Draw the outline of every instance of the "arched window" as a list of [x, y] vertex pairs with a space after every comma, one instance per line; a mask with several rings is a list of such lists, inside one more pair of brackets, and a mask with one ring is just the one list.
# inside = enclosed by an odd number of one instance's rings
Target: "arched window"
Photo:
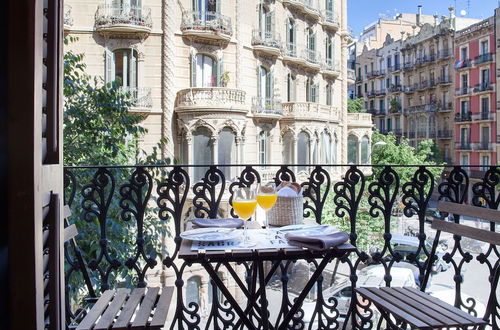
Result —
[[196, 276], [192, 276], [194, 277], [190, 277], [187, 281], [186, 290], [185, 301], [186, 305], [192, 302], [196, 303], [199, 307], [200, 305], [200, 297], [201, 281], [200, 277]]
[[288, 131], [283, 135], [282, 139], [283, 143], [282, 156], [283, 164], [292, 164], [294, 161], [293, 139], [293, 135], [292, 133]]
[[[310, 142], [309, 135], [305, 132], [301, 132], [298, 134], [297, 141], [297, 162], [300, 164], [309, 164], [310, 162], [310, 148], [309, 144]], [[306, 166], [301, 166], [297, 170], [302, 171], [306, 170]]]
[[369, 139], [367, 136], [363, 136], [361, 140], [361, 163], [364, 164], [368, 164], [369, 162]]
[[194, 82], [193, 87], [209, 87], [218, 86], [217, 71], [217, 65], [216, 60], [212, 57], [208, 55], [204, 54], [198, 54], [194, 57], [195, 59], [192, 65], [192, 69], [193, 81]]
[[332, 162], [332, 155], [331, 138], [329, 134], [324, 131], [321, 134], [321, 153], [320, 162], [323, 164], [331, 164]]
[[262, 164], [267, 164], [269, 161], [269, 131], [261, 131], [259, 134], [259, 163]]
[[[209, 165], [213, 164], [213, 144], [212, 144], [210, 131], [204, 127], [199, 127], [193, 134], [193, 160], [192, 164], [205, 165]], [[194, 167], [193, 170], [194, 180], [200, 180], [204, 175], [208, 168], [209, 167]]]
[[319, 95], [318, 84], [315, 84], [312, 78], [308, 78], [306, 82], [306, 101], [309, 102], [318, 102]]
[[107, 52], [106, 57], [106, 82], [111, 82], [117, 80], [120, 85], [124, 87], [136, 88], [138, 80], [138, 54], [136, 50], [132, 49], [118, 49], [112, 52]]
[[[235, 162], [235, 152], [236, 154], [235, 145], [235, 135], [230, 128], [226, 127], [227, 128], [223, 128], [219, 134], [218, 141], [218, 164], [223, 165], [231, 164]], [[231, 171], [231, 167], [221, 167], [220, 169], [224, 174], [226, 180], [232, 180]]]
[[288, 18], [287, 23], [287, 40], [286, 38], [287, 45], [287, 49], [288, 55], [295, 56], [297, 56], [296, 39], [296, 27], [295, 22], [292, 18]]
[[287, 100], [288, 102], [292, 102], [296, 101], [296, 79], [290, 72], [287, 76]]
[[259, 66], [258, 71], [258, 99], [259, 97], [261, 107], [265, 109], [272, 109], [273, 89], [273, 77], [272, 73], [268, 69], [263, 66]]
[[274, 42], [274, 12], [270, 11], [268, 5], [263, 3], [259, 3], [259, 31], [261, 39], [267, 42]]
[[348, 138], [347, 144], [348, 152], [347, 158], [348, 164], [356, 164], [359, 162], [358, 159], [358, 142], [356, 137], [352, 135], [351, 134]]

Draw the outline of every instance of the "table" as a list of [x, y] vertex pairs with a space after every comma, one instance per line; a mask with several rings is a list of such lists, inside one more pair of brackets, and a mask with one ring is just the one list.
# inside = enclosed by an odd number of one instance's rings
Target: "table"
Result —
[[[231, 305], [239, 318], [235, 326], [237, 329], [242, 323], [249, 329], [257, 329], [249, 317], [249, 312], [255, 309], [262, 319], [263, 329], [272, 329], [285, 330], [295, 314], [299, 309], [310, 290], [316, 282], [329, 262], [344, 255], [349, 252], [355, 251], [355, 247], [347, 243], [335, 248], [324, 251], [314, 251], [297, 247], [278, 249], [261, 249], [254, 247], [244, 250], [217, 250], [213, 251], [197, 250], [192, 250], [192, 241], [182, 240], [178, 256], [187, 262], [200, 264], [206, 271], [217, 287]], [[275, 327], [269, 322], [268, 318], [266, 292], [265, 288], [275, 272], [283, 261], [309, 260], [312, 259], [322, 259], [302, 291], [278, 325]], [[244, 311], [226, 287], [214, 268], [213, 264], [223, 264], [249, 301]], [[236, 262], [252, 262], [252, 282], [249, 289], [236, 273], [234, 268], [229, 264]], [[266, 275], [264, 265], [265, 261], [272, 261], [272, 267]], [[260, 297], [261, 305], [256, 304]], [[257, 281], [260, 286], [257, 288]]]

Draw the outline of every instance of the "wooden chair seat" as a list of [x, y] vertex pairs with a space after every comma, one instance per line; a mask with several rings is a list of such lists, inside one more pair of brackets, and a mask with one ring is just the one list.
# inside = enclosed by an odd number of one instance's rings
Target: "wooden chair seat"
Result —
[[457, 308], [448, 304], [417, 289], [408, 287], [386, 287], [380, 288], [367, 287], [355, 289], [357, 292], [366, 299], [370, 300], [378, 309], [393, 315], [397, 319], [404, 321], [413, 328], [422, 329], [432, 329], [448, 327], [458, 327], [487, 325], [486, 321], [472, 316]]
[[79, 330], [122, 329], [161, 329], [165, 324], [168, 310], [173, 294], [173, 287], [163, 287], [161, 294], [159, 286], [150, 288], [135, 288], [131, 293], [129, 289], [108, 290], [104, 292], [85, 317], [76, 329]]

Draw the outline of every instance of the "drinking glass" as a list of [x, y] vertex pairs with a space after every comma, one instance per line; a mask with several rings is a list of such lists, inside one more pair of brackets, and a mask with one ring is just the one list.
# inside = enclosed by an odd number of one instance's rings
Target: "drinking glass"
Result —
[[245, 247], [253, 246], [256, 244], [250, 241], [248, 237], [247, 226], [247, 222], [251, 217], [254, 213], [257, 205], [257, 201], [255, 192], [254, 188], [245, 187], [241, 187], [235, 189], [233, 193], [232, 205], [234, 210], [239, 217], [244, 220], [244, 239], [241, 245]]
[[269, 225], [268, 212], [275, 204], [277, 200], [277, 195], [276, 186], [274, 182], [270, 182], [265, 184], [259, 184], [257, 188], [257, 200], [258, 204], [265, 212], [265, 218], [266, 236], [269, 237], [271, 233], [270, 234]]

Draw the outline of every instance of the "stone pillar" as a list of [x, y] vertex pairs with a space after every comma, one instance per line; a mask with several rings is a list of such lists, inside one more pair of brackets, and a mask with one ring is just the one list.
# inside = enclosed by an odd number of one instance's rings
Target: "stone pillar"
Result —
[[174, 79], [175, 79], [174, 68], [174, 32], [175, 28], [174, 24], [175, 0], [162, 0], [162, 69], [161, 92], [162, 116], [162, 122], [161, 137], [168, 140], [165, 146], [163, 146], [161, 154], [162, 158], [174, 157], [173, 135], [174, 125], [173, 120], [175, 102]]

